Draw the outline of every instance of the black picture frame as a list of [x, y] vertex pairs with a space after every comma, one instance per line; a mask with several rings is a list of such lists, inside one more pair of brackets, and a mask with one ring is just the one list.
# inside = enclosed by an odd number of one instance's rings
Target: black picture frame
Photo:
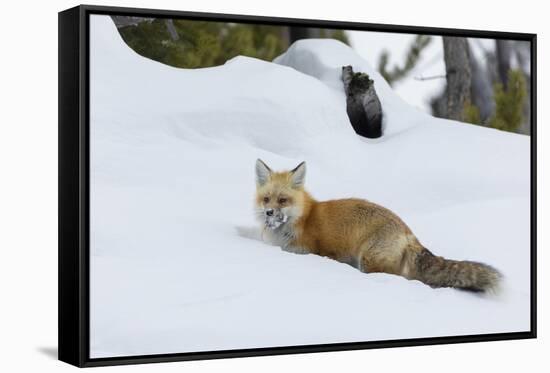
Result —
[[[537, 301], [536, 290], [536, 144], [537, 137], [536, 84], [536, 34], [377, 24], [337, 21], [283, 18], [190, 12], [163, 10], [83, 5], [59, 12], [59, 71], [59, 241], [58, 253], [59, 267], [59, 321], [59, 360], [80, 367], [225, 358], [380, 348], [535, 338], [537, 329], [536, 308]], [[90, 358], [89, 349], [89, 203], [89, 110], [88, 99], [89, 75], [89, 17], [93, 14], [165, 17], [166, 18], [180, 17], [188, 19], [281, 25], [320, 27], [338, 29], [457, 36], [521, 40], [531, 42], [531, 122], [531, 253], [531, 310], [530, 331], [520, 332], [377, 341], [354, 343], [327, 344], [189, 353], [177, 353], [105, 358]]]

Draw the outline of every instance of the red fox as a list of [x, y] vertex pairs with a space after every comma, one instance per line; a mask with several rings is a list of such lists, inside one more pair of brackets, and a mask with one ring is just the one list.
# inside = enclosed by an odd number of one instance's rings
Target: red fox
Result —
[[318, 202], [304, 188], [306, 166], [304, 161], [291, 171], [273, 172], [260, 158], [256, 162], [256, 214], [262, 225], [262, 237], [271, 243], [280, 246], [286, 251], [316, 254], [349, 264], [366, 273], [381, 272], [402, 276], [410, 280], [418, 280], [432, 287], [450, 287], [479, 292], [496, 291], [502, 275], [491, 266], [479, 262], [450, 260], [435, 255], [423, 246], [404, 222], [395, 214], [389, 210], [366, 200], [353, 198]]

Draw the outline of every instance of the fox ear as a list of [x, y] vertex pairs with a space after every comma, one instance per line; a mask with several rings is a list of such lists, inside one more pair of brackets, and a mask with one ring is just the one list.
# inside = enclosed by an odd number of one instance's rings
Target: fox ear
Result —
[[306, 164], [305, 162], [301, 162], [297, 167], [290, 172], [291, 174], [291, 180], [294, 188], [296, 188], [303, 187], [305, 180], [306, 168]]
[[268, 181], [272, 171], [271, 170], [261, 159], [257, 159], [255, 167], [256, 175], [256, 182], [258, 186], [262, 186], [263, 185]]

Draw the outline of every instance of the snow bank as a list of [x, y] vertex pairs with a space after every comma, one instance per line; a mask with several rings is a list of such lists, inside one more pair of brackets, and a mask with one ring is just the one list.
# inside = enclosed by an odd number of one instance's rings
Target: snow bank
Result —
[[[327, 40], [309, 40], [296, 43], [273, 63], [239, 56], [220, 67], [191, 70], [177, 69], [145, 59], [126, 47], [109, 17], [92, 15], [90, 31], [91, 201], [91, 357], [96, 357], [362, 341], [388, 339], [521, 331], [529, 329], [529, 138], [433, 118], [405, 104], [364, 60], [343, 44]], [[507, 280], [504, 294], [497, 298], [482, 297], [449, 289], [434, 290], [417, 282], [383, 274], [364, 274], [346, 265], [314, 255], [294, 255], [242, 235], [242, 227], [253, 227], [254, 161], [259, 157], [275, 168], [292, 168], [304, 159], [308, 162], [307, 188], [319, 199], [357, 196], [383, 204], [401, 215], [425, 245], [442, 256], [485, 261], [502, 270]], [[374, 141], [356, 137], [347, 119], [339, 76], [341, 66], [349, 64], [373, 77], [385, 112], [385, 136]]]
[[[389, 85], [376, 70], [375, 70], [352, 49], [340, 41], [331, 39], [306, 39], [295, 42], [283, 55], [276, 58], [273, 62], [291, 67], [303, 73], [317, 78], [335, 91], [339, 93], [340, 99], [339, 106], [345, 105], [345, 95], [341, 78], [342, 66], [351, 65], [354, 71], [367, 73], [374, 81], [376, 90], [379, 96], [384, 112], [384, 135], [389, 136], [420, 124], [426, 120], [427, 114], [423, 113], [407, 104], [393, 92]], [[408, 120], [401, 120], [404, 118], [411, 118]], [[391, 122], [391, 126], [386, 125]]]

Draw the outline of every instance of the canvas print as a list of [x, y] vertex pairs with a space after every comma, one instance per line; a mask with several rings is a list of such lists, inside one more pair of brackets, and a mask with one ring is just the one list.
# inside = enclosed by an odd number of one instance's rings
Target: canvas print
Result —
[[89, 357], [96, 358], [247, 349], [519, 332], [530, 331], [531, 169], [531, 45], [527, 41], [334, 29], [186, 19], [91, 14], [89, 20], [89, 148], [90, 155], [89, 330]]

